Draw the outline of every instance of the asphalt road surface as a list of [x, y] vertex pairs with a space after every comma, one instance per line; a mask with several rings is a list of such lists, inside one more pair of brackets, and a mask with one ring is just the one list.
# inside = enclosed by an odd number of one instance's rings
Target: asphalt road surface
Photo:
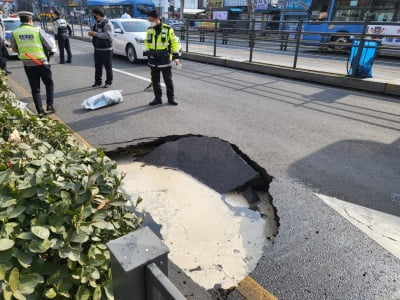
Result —
[[[183, 60], [183, 69], [174, 71], [177, 107], [166, 105], [150, 107], [146, 104], [153, 99], [152, 93], [143, 91], [149, 83], [149, 68], [144, 64], [129, 64], [125, 58], [114, 57], [114, 79], [112, 89], [121, 89], [124, 97], [124, 103], [94, 111], [87, 111], [80, 105], [85, 99], [105, 90], [90, 88], [95, 79], [91, 43], [72, 40], [73, 65], [59, 65], [56, 57], [52, 67], [55, 84], [55, 104], [57, 116], [93, 146], [113, 150], [164, 136], [195, 134], [219, 138], [235, 145], [252, 160], [274, 177], [270, 189], [280, 222], [279, 233], [273, 245], [265, 249], [265, 253], [251, 276], [280, 299], [400, 299], [400, 261], [370, 239], [320, 200], [313, 192], [324, 194], [395, 216], [400, 216], [400, 101], [396, 98], [300, 82]], [[8, 69], [12, 71], [9, 82], [19, 98], [33, 106], [22, 64], [16, 60], [9, 60]], [[227, 296], [232, 299], [241, 297], [236, 291]]]

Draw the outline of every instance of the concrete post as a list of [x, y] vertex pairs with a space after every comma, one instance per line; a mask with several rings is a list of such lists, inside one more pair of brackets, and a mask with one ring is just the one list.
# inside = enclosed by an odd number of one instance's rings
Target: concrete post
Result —
[[155, 263], [164, 274], [168, 276], [168, 256], [169, 250], [155, 234], [147, 227], [144, 227], [115, 240], [106, 243], [111, 253], [111, 262], [115, 300], [123, 300], [130, 299], [141, 300], [148, 299], [146, 295], [146, 289], [145, 270], [147, 264]]

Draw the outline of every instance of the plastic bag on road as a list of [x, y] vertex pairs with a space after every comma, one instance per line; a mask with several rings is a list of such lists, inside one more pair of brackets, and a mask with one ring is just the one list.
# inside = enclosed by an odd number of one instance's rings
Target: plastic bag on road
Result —
[[123, 102], [123, 97], [121, 92], [123, 91], [119, 90], [112, 90], [99, 94], [98, 94], [84, 100], [82, 104], [82, 106], [86, 109], [93, 110], [104, 107]]

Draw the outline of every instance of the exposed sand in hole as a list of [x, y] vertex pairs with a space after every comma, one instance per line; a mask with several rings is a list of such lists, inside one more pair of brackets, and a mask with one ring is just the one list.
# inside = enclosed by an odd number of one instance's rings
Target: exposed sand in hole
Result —
[[137, 209], [149, 212], [157, 224], [162, 225], [161, 232], [165, 243], [170, 249], [169, 258], [182, 269], [196, 282], [207, 289], [212, 288], [219, 283], [223, 289], [235, 286], [254, 269], [263, 252], [263, 247], [266, 242], [266, 235], [265, 220], [261, 218], [260, 213], [249, 209], [247, 201], [240, 194], [221, 195], [185, 173], [175, 170], [146, 165], [140, 162], [129, 162], [125, 160], [118, 160], [119, 169], [127, 173], [123, 186], [124, 191], [135, 201], [139, 195], [144, 199]]

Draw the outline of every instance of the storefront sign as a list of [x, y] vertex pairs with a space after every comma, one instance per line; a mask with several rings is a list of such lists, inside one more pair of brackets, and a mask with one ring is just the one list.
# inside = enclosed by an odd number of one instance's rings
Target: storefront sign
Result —
[[213, 11], [213, 19], [216, 20], [214, 19], [223, 20], [227, 20], [228, 18], [228, 12], [226, 11]]

